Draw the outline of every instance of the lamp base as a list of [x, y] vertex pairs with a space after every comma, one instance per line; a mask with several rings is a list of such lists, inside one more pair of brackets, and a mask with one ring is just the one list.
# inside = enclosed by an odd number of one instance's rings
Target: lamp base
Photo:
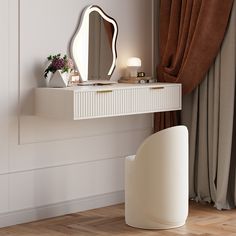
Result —
[[137, 77], [138, 69], [138, 67], [130, 66], [129, 65], [128, 69], [129, 74], [128, 72], [129, 76], [130, 77]]

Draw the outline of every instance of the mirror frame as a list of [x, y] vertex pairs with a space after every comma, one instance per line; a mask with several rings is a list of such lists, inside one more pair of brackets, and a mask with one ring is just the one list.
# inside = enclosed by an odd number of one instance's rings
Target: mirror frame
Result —
[[[87, 7], [86, 7], [82, 13], [80, 20], [80, 23], [76, 32], [73, 37], [70, 46], [70, 50], [71, 56], [74, 61], [76, 68], [80, 75], [81, 80], [84, 81], [88, 81], [88, 74], [89, 40], [89, 16], [91, 12], [95, 11], [99, 13], [103, 19], [104, 19], [112, 24], [114, 28], [114, 34], [112, 40], [112, 48], [113, 60], [110, 68], [107, 75], [111, 77], [112, 74], [116, 66], [117, 52], [116, 45], [118, 33], [118, 26], [116, 20], [106, 14], [99, 6], [95, 5], [91, 5]], [[82, 66], [80, 66], [84, 64], [83, 61], [87, 61], [87, 65]], [[82, 56], [78, 56], [81, 55], [82, 53]], [[87, 24], [87, 29], [86, 27]]]

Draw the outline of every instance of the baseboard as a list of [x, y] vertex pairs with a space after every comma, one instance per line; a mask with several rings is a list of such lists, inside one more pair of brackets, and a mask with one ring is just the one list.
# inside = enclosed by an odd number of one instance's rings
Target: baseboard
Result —
[[34, 221], [49, 218], [63, 215], [88, 210], [118, 204], [124, 202], [124, 191], [117, 192], [110, 193], [89, 197], [65, 202], [48, 205], [30, 209], [26, 209], [18, 211], [11, 212], [3, 214], [0, 214], [0, 227], [4, 227]]

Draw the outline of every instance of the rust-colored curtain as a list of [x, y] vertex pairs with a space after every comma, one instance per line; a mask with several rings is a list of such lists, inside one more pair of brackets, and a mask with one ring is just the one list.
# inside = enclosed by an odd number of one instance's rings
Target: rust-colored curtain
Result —
[[[160, 62], [157, 68], [158, 80], [164, 82], [175, 82], [182, 83], [183, 94], [190, 93], [203, 79], [215, 58], [222, 42], [226, 29], [232, 6], [233, 0], [160, 0], [159, 34], [159, 42]], [[176, 112], [166, 112], [164, 113], [156, 113], [154, 121], [154, 132], [178, 124], [178, 121]]]
[[111, 48], [112, 50], [112, 43], [114, 32], [114, 26], [109, 22], [105, 20], [103, 20], [103, 23], [107, 34], [108, 40]]

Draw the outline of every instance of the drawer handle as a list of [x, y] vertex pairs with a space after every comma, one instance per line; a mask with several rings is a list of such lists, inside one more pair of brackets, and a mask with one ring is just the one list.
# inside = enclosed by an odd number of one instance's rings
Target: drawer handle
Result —
[[150, 89], [154, 90], [163, 89], [166, 87], [151, 87]]
[[110, 93], [114, 91], [112, 90], [100, 90], [102, 91], [98, 91], [96, 92], [100, 94], [103, 93]]

